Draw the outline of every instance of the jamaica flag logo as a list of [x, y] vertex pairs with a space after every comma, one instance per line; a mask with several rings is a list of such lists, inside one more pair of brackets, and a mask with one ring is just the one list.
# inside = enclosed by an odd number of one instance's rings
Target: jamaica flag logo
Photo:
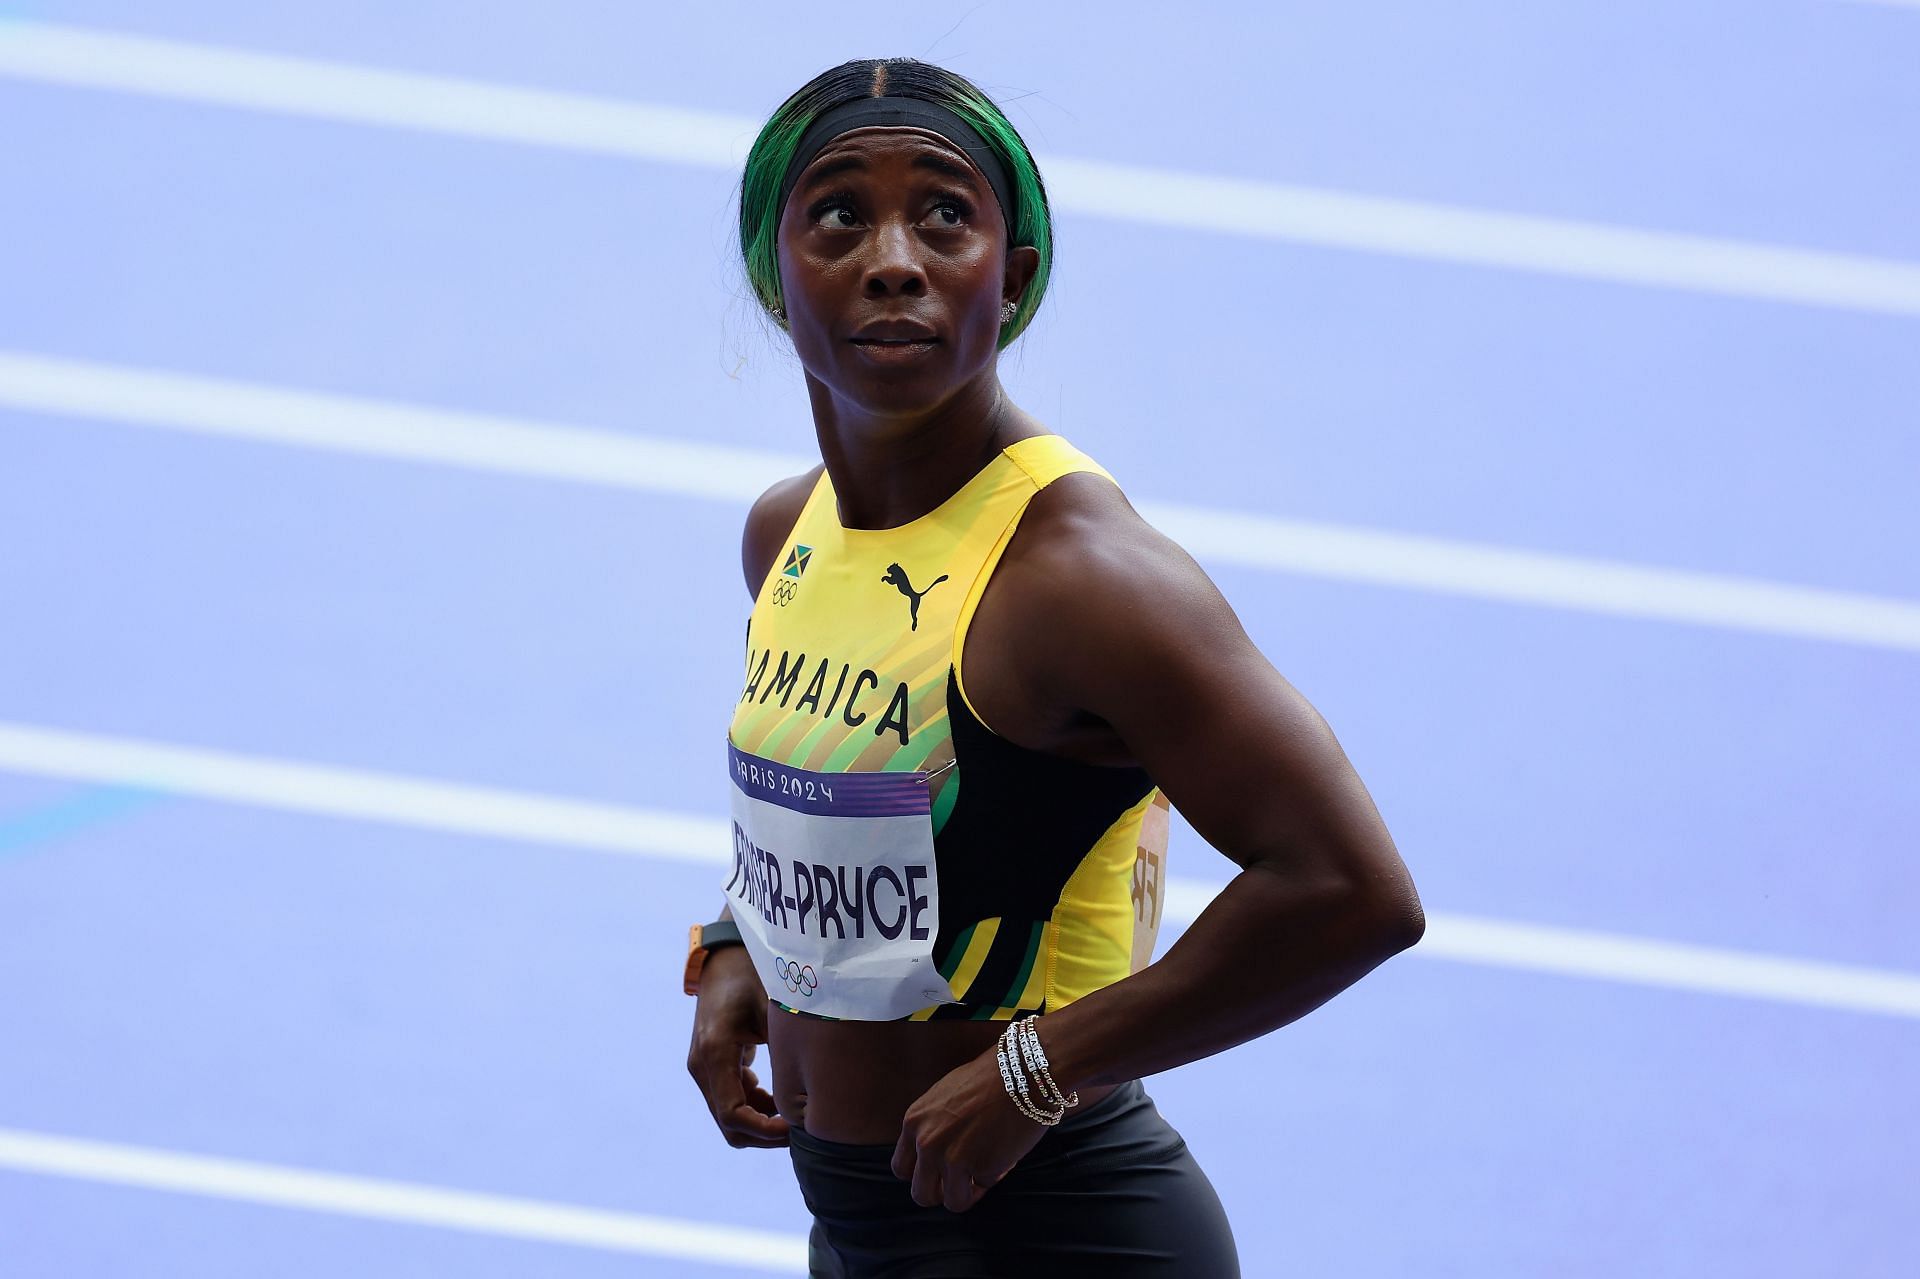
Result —
[[784, 576], [795, 579], [803, 577], [813, 548], [796, 543], [790, 550], [781, 571]]

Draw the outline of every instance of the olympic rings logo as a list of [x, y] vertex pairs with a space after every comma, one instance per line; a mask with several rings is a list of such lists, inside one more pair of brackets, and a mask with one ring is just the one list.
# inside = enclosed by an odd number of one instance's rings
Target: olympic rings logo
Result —
[[785, 958], [776, 956], [775, 972], [787, 986], [790, 992], [810, 997], [818, 987], [818, 978], [812, 966], [793, 963]]

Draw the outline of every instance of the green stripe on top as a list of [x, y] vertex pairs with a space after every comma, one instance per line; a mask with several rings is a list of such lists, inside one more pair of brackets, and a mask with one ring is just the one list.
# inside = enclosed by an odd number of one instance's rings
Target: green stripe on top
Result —
[[[1044, 935], [1045, 921], [1037, 921], [1031, 925], [1027, 946], [1016, 976], [997, 1000], [989, 1000], [978, 1005], [970, 1014], [970, 1020], [982, 1021], [993, 1020], [1003, 1011], [1011, 1015], [1018, 1011], [1020, 997], [1024, 992], [1033, 970]], [[969, 991], [970, 1004], [975, 992]]]
[[816, 1020], [838, 1021], [840, 1018], [810, 1012], [806, 1010], [792, 1007], [775, 1000], [775, 1006], [785, 1012], [798, 1016]]
[[846, 772], [862, 752], [873, 740], [870, 725], [863, 724], [862, 731], [853, 731], [838, 745], [819, 768], [813, 771], [826, 772]]
[[931, 753], [948, 742], [951, 735], [946, 711], [947, 687], [953, 668], [949, 665], [918, 686], [909, 688], [909, 716], [917, 727], [909, 744], [898, 748], [883, 766], [883, 771], [908, 771], [919, 768]]
[[846, 727], [836, 714], [824, 716], [795, 747], [786, 762], [793, 766], [815, 771], [825, 771], [825, 759], [817, 759], [822, 741], [836, 733], [842, 734], [841, 740], [857, 731]]
[[1027, 949], [1017, 974], [1006, 990], [1002, 1003], [1009, 1006], [1015, 1005], [1024, 992], [1031, 977], [1034, 965], [1040, 950], [1045, 928], [1045, 921], [1035, 921], [1031, 927]]
[[937, 838], [944, 828], [956, 805], [961, 783], [961, 772], [956, 766], [945, 778], [932, 804], [932, 818], [934, 833]]
[[975, 931], [978, 926], [977, 922], [968, 926], [959, 936], [945, 958], [937, 964], [937, 969], [945, 980], [951, 981], [972, 940]]
[[1028, 921], [1023, 929], [1021, 921], [1001, 919], [976, 976], [963, 992], [956, 992], [965, 1002], [964, 1015], [980, 1020], [991, 1020], [1001, 1007], [1016, 1002], [1024, 988], [1024, 978], [1016, 984], [1016, 973], [1031, 974], [1039, 936], [1035, 923]]
[[785, 742], [806, 727], [806, 721], [795, 717], [790, 717], [785, 720], [775, 723], [759, 740], [757, 744], [750, 749], [750, 753], [772, 760], [790, 763], [785, 753]]

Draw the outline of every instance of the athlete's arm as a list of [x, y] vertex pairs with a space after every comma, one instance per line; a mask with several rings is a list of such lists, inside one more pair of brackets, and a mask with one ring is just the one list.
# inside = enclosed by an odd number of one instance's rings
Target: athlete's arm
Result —
[[743, 946], [730, 946], [709, 953], [702, 971], [687, 1065], [727, 1143], [736, 1147], [777, 1147], [787, 1145], [788, 1121], [780, 1117], [770, 1092], [762, 1086], [752, 1066], [758, 1046], [767, 1040], [767, 995]]
[[[687, 1064], [726, 1140], [733, 1146], [777, 1147], [786, 1145], [789, 1126], [751, 1066], [758, 1046], [767, 1041], [767, 994], [744, 947], [734, 946], [710, 952], [703, 967]], [[742, 567], [750, 596], [756, 595], [780, 548], [778, 544], [797, 519], [818, 471], [775, 484], [753, 504], [742, 537]], [[732, 918], [730, 908], [722, 908], [722, 918]]]
[[[1212, 582], [1180, 548], [1148, 526], [1104, 479], [1075, 474], [1035, 497], [978, 607], [963, 654], [967, 695], [988, 726], [1021, 746], [1101, 763], [1141, 764], [1204, 837], [1243, 868], [1159, 962], [1043, 1017], [1038, 1025], [1054, 1078], [1065, 1090], [1126, 1081], [1214, 1054], [1301, 1017], [1419, 938], [1425, 925], [1413, 884], [1367, 792], [1323, 719], [1256, 649]], [[948, 1073], [908, 1109], [891, 1165], [918, 1203], [965, 1211], [1032, 1148], [1042, 1130], [1009, 1105], [991, 1053]]]
[[[1320, 1005], [1423, 935], [1424, 919], [1415, 888], [1375, 805], [1325, 720], [1255, 647], [1214, 584], [1186, 553], [1140, 518], [1113, 487], [1090, 477], [1070, 477], [1039, 495], [981, 609], [996, 604], [997, 632], [1019, 661], [982, 672], [969, 665], [969, 691], [982, 673], [1013, 721], [1044, 737], [1048, 725], [1094, 722], [1108, 727], [1125, 754], [1145, 768], [1199, 834], [1243, 868], [1159, 962], [1044, 1018], [1045, 1046], [1062, 1086], [1124, 1082], [1210, 1055], [1280, 1027]], [[991, 704], [979, 707], [990, 724], [997, 710]]]

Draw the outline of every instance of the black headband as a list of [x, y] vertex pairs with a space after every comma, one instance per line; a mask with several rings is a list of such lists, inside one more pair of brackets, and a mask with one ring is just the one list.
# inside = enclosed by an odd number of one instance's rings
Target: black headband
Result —
[[961, 149], [986, 179], [998, 199], [1011, 243], [1014, 214], [1011, 186], [1004, 165], [978, 132], [954, 111], [933, 102], [907, 97], [863, 97], [838, 105], [819, 116], [800, 139], [781, 183], [778, 208], [782, 211], [803, 169], [833, 138], [855, 129], [870, 127], [914, 127], [937, 133]]

